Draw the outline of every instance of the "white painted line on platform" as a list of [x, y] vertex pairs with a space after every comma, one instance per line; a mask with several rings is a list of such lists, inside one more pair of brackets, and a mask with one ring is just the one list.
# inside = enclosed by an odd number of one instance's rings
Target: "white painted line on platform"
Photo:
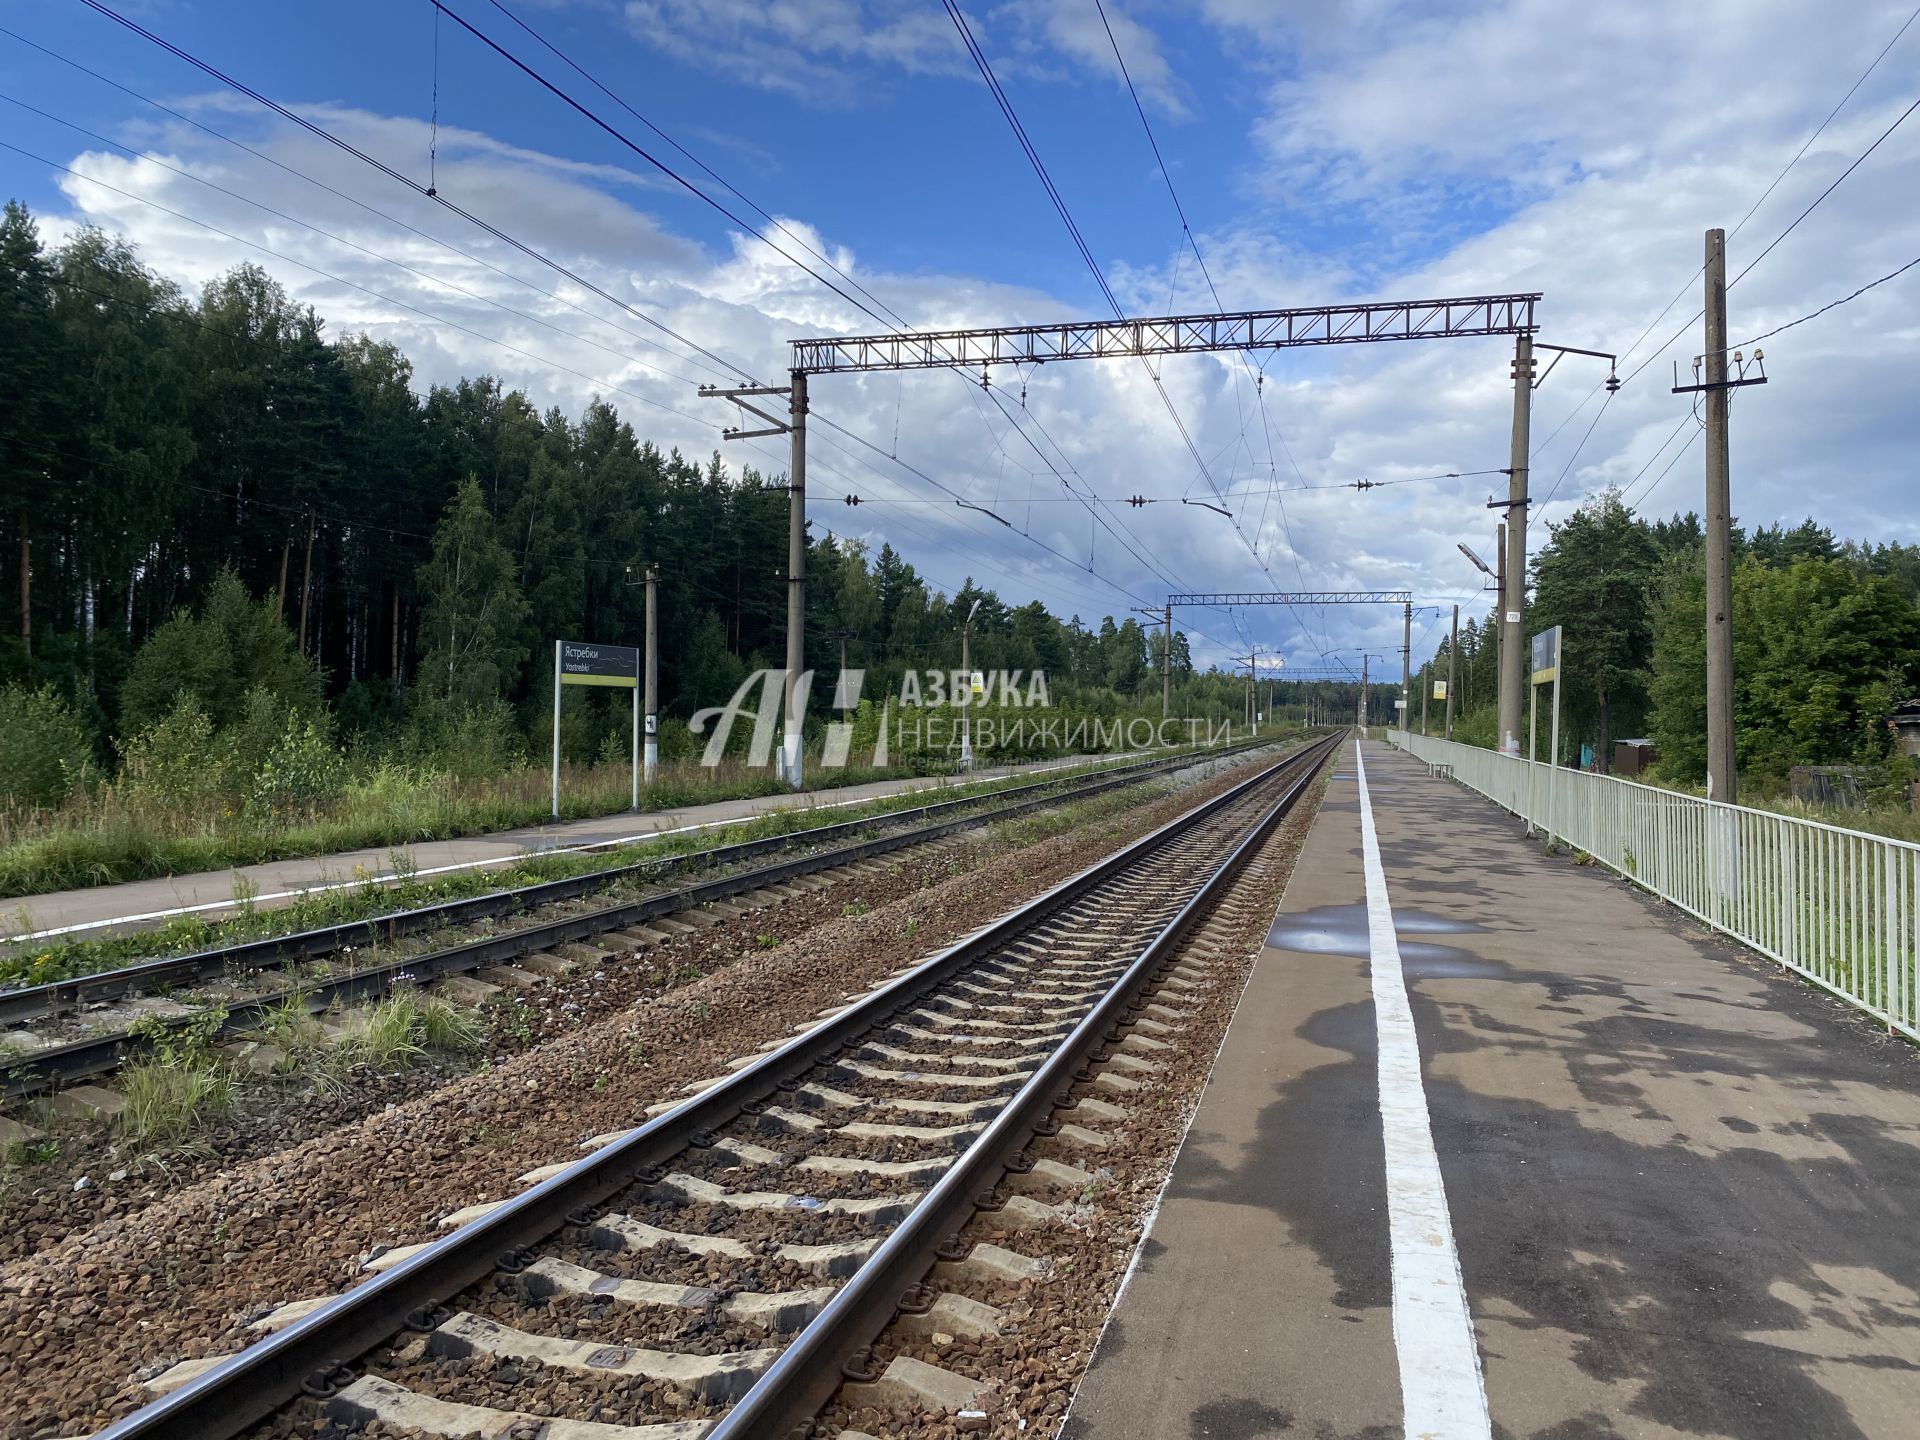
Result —
[[1477, 1348], [1431, 1127], [1419, 1050], [1369, 797], [1361, 742], [1355, 741], [1355, 765], [1359, 794], [1373, 998], [1377, 1025], [1378, 1072], [1389, 1216], [1394, 1333], [1399, 1369], [1407, 1440], [1491, 1440], [1491, 1423]]

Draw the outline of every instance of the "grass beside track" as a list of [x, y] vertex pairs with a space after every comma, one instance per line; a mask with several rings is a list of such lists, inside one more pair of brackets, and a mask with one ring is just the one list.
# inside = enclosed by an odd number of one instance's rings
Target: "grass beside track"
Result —
[[[72, 802], [57, 812], [0, 812], [0, 895], [19, 897], [383, 846], [395, 846], [482, 835], [550, 820], [549, 770], [527, 767], [483, 779], [465, 780], [388, 770], [354, 783], [317, 812], [283, 816], [226, 812], [214, 817], [130, 810], [107, 792]], [[660, 810], [785, 792], [768, 770], [730, 761], [711, 770], [689, 763], [664, 768], [658, 782], [641, 790], [641, 810]], [[560, 819], [573, 820], [614, 815], [631, 808], [630, 769], [625, 763], [564, 766]], [[849, 768], [833, 772], [834, 787], [929, 775], [926, 769], [898, 767]]]
[[[724, 828], [640, 842], [609, 851], [580, 854], [529, 855], [509, 866], [423, 878], [408, 877], [403, 853], [389, 857], [393, 870], [404, 877], [396, 883], [365, 883], [305, 894], [287, 905], [255, 910], [237, 893], [242, 912], [224, 919], [178, 915], [160, 927], [119, 936], [56, 939], [0, 955], [0, 989], [30, 986], [99, 973], [148, 960], [174, 957], [247, 941], [276, 937], [543, 882], [618, 869], [644, 860], [672, 858], [746, 841], [795, 834], [953, 799], [984, 797], [1036, 781], [1030, 774], [882, 797], [865, 804], [831, 809], [801, 807], [779, 810]], [[1041, 780], [1066, 784], [1113, 765], [1100, 763], [1050, 773]]]

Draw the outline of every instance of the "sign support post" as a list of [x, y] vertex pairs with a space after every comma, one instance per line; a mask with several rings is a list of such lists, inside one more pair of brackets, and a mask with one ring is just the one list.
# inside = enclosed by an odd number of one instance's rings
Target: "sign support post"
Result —
[[560, 727], [562, 671], [562, 641], [556, 640], [554, 644], [554, 674], [552, 728], [551, 799], [551, 818], [556, 821], [560, 818], [559, 793], [561, 745]]
[[645, 587], [644, 729], [644, 780], [649, 785], [656, 783], [658, 767], [658, 577], [656, 568], [649, 566], [646, 572]]
[[[1528, 796], [1530, 812], [1537, 810], [1537, 754], [1536, 747], [1538, 687], [1551, 682], [1553, 687], [1548, 785], [1546, 798], [1550, 813], [1548, 823], [1542, 827], [1549, 836], [1557, 834], [1557, 780], [1560, 704], [1560, 665], [1562, 654], [1562, 628], [1557, 625], [1532, 636], [1531, 643], [1529, 738], [1528, 744], [1529, 774]], [[1531, 817], [1528, 824], [1528, 834], [1534, 832]]]

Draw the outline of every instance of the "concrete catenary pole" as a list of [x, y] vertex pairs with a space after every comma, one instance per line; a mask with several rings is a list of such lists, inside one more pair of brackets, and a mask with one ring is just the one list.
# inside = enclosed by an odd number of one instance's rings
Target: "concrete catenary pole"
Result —
[[1403, 662], [1401, 723], [1404, 736], [1408, 732], [1412, 715], [1411, 696], [1411, 630], [1412, 608], [1409, 600], [1403, 607]]
[[973, 767], [973, 753], [971, 743], [971, 710], [973, 702], [972, 675], [970, 663], [970, 634], [971, 624], [982, 600], [977, 598], [970, 608], [963, 624], [962, 643], [962, 694], [957, 698], [962, 710], [962, 730], [959, 769], [963, 772], [970, 772]]
[[650, 565], [645, 573], [644, 684], [643, 712], [644, 716], [644, 780], [649, 785], [656, 783], [658, 767], [658, 571]]
[[1363, 663], [1358, 710], [1359, 714], [1358, 723], [1364, 735], [1368, 718], [1368, 665], [1370, 657], [1363, 654]]
[[1725, 249], [1725, 231], [1715, 228], [1705, 232], [1705, 408], [1706, 412], [1705, 533], [1707, 796], [1712, 800], [1736, 804], [1734, 751], [1730, 467], [1728, 424]]
[[784, 732], [779, 773], [791, 790], [804, 788], [802, 748], [805, 694], [800, 682], [805, 663], [804, 647], [806, 547], [805, 485], [805, 439], [808, 404], [806, 371], [790, 371], [790, 438], [788, 595], [785, 675], [783, 691]]
[[1528, 507], [1528, 468], [1530, 444], [1530, 402], [1534, 367], [1531, 335], [1518, 335], [1513, 370], [1514, 393], [1510, 458], [1510, 484], [1501, 596], [1498, 713], [1498, 740], [1501, 753], [1517, 757], [1525, 676], [1523, 670], [1525, 642], [1524, 630]]
[[1170, 718], [1170, 692], [1172, 625], [1172, 606], [1169, 602], [1164, 608], [1163, 659], [1163, 720]]
[[[1507, 526], [1503, 523], [1497, 527], [1496, 549], [1498, 558], [1495, 589], [1497, 606], [1504, 605], [1506, 593], [1507, 555]], [[1504, 675], [1503, 658], [1506, 650], [1505, 637], [1505, 626], [1497, 612], [1495, 616], [1494, 637], [1497, 688], [1503, 682], [1500, 677]]]
[[1453, 723], [1456, 687], [1455, 681], [1458, 644], [1459, 605], [1455, 604], [1452, 609], [1452, 616], [1448, 663], [1446, 704], [1444, 722], [1444, 738], [1451, 741], [1453, 737]]

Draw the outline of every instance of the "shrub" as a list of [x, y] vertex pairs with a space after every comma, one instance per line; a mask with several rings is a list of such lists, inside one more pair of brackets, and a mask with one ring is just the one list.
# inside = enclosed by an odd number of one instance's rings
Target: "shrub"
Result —
[[511, 706], [496, 698], [464, 706], [420, 694], [408, 720], [403, 753], [463, 780], [488, 777], [524, 764], [525, 746]]
[[33, 690], [16, 684], [0, 689], [0, 801], [13, 806], [50, 807], [58, 805], [87, 778], [92, 768], [93, 748], [85, 726], [65, 700], [49, 687]]
[[324, 722], [295, 713], [287, 715], [279, 739], [252, 774], [248, 798], [248, 809], [258, 816], [278, 818], [312, 811], [317, 804], [336, 793], [344, 779], [345, 760], [332, 742]]
[[209, 716], [190, 695], [182, 695], [164, 716], [123, 743], [121, 775], [115, 785], [133, 813], [155, 819], [171, 819], [213, 807], [227, 794], [226, 747], [217, 739]]
[[293, 634], [274, 614], [272, 600], [254, 602], [232, 570], [223, 570], [213, 581], [198, 618], [184, 608], [157, 630], [135, 655], [121, 697], [123, 725], [134, 731], [156, 724], [189, 696], [222, 727], [239, 721], [254, 690], [266, 690], [284, 707], [316, 712], [323, 704], [322, 676], [312, 662], [300, 654]]

